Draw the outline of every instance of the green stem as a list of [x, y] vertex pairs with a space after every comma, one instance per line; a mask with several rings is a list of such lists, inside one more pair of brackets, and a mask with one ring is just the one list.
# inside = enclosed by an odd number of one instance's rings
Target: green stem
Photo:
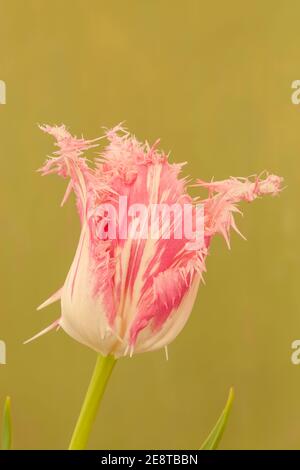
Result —
[[110, 355], [105, 357], [101, 356], [98, 357], [92, 377], [84, 400], [80, 414], [75, 427], [69, 448], [69, 450], [81, 450], [86, 448], [87, 442], [104, 392], [109, 378], [117, 359]]

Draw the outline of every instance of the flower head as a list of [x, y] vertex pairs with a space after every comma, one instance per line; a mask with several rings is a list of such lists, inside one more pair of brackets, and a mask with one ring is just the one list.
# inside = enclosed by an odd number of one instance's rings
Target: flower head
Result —
[[212, 237], [218, 233], [222, 234], [229, 245], [229, 234], [231, 227], [237, 231], [233, 215], [239, 211], [237, 203], [244, 200], [249, 202], [265, 194], [278, 194], [283, 179], [274, 175], [266, 175], [265, 179], [254, 177], [250, 179], [232, 178], [223, 181], [206, 183], [199, 180], [196, 185], [208, 190], [208, 197], [202, 200], [192, 198], [187, 191], [187, 179], [179, 177], [183, 164], [170, 164], [167, 155], [157, 149], [158, 142], [151, 146], [147, 143], [140, 143], [120, 126], [106, 132], [108, 144], [92, 166], [84, 156], [83, 152], [98, 145], [97, 140], [87, 140], [71, 136], [64, 126], [57, 127], [41, 126], [42, 130], [54, 136], [58, 149], [53, 157], [48, 159], [40, 170], [43, 175], [56, 173], [69, 181], [62, 205], [72, 190], [75, 194], [81, 225], [81, 232], [75, 256], [63, 287], [39, 308], [61, 299], [61, 317], [42, 333], [61, 326], [70, 336], [104, 355], [112, 354], [117, 357], [157, 349], [168, 345], [181, 331], [190, 315], [205, 268], [205, 261]]

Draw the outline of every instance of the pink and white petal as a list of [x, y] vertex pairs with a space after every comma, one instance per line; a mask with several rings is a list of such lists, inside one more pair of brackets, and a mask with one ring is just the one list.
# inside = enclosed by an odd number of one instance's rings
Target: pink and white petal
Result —
[[188, 320], [195, 302], [201, 278], [198, 273], [194, 278], [190, 287], [183, 297], [178, 307], [173, 309], [167, 319], [158, 331], [153, 331], [153, 326], [150, 324], [143, 330], [139, 333], [134, 349], [135, 354], [159, 349], [171, 343], [181, 331], [184, 327]]
[[37, 308], [38, 311], [44, 308], [61, 299], [62, 292], [62, 288], [61, 288], [57, 291], [50, 297], [40, 305]]
[[28, 343], [33, 341], [38, 338], [51, 331], [54, 329], [58, 329], [60, 326], [61, 318], [60, 318], [56, 320], [50, 325], [29, 339], [24, 342], [23, 344], [28, 344]]

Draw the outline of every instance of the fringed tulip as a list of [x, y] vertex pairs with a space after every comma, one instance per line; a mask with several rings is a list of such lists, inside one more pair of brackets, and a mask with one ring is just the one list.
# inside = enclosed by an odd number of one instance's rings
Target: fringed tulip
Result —
[[[45, 175], [55, 173], [69, 180], [63, 204], [72, 190], [75, 194], [81, 225], [81, 232], [75, 256], [63, 287], [40, 307], [44, 307], [57, 300], [61, 299], [61, 317], [40, 334], [60, 326], [72, 337], [103, 355], [124, 356], [165, 347], [179, 334], [189, 318], [205, 268], [205, 261], [212, 237], [221, 233], [229, 246], [229, 234], [231, 227], [238, 232], [233, 215], [238, 212], [237, 204], [241, 201], [250, 201], [267, 194], [276, 195], [280, 190], [282, 179], [274, 175], [266, 175], [264, 179], [253, 177], [249, 179], [233, 178], [224, 181], [207, 183], [199, 180], [196, 185], [208, 191], [208, 197], [202, 200], [191, 198], [187, 191], [187, 180], [179, 177], [182, 164], [169, 164], [167, 155], [157, 150], [157, 143], [152, 146], [140, 143], [119, 126], [107, 132], [108, 145], [92, 165], [83, 156], [83, 152], [98, 145], [97, 140], [86, 140], [73, 137], [64, 126], [57, 127], [43, 126], [42, 130], [54, 137], [58, 148], [53, 158], [49, 158], [40, 171]], [[156, 231], [156, 237], [146, 236], [144, 228], [149, 228], [149, 220], [143, 219], [144, 227], [135, 223], [135, 214], [129, 216], [129, 207], [139, 205], [146, 208], [147, 215], [152, 204], [175, 208], [178, 213], [186, 206], [191, 205], [190, 218], [194, 227], [199, 206], [205, 209], [201, 237], [196, 229], [189, 238], [183, 230], [183, 218], [175, 214], [170, 225], [170, 237], [165, 236], [164, 217], [160, 217]], [[127, 203], [127, 210], [120, 215], [120, 201]], [[111, 218], [116, 214], [115, 226], [111, 225]], [[109, 208], [115, 209], [111, 214]]]

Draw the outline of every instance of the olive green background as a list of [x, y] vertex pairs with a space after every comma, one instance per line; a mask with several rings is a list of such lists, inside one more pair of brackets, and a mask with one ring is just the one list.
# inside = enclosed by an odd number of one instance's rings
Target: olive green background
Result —
[[235, 403], [221, 447], [225, 449], [300, 448], [300, 367], [291, 364], [291, 342], [300, 337], [299, 281], [300, 107], [291, 103], [291, 82], [300, 78], [300, 4], [296, 1], [223, 2], [147, 0], [122, 1], [70, 0], [0, 0], [0, 78], [7, 84], [7, 104], [0, 106], [1, 268], [0, 338], [7, 343], [7, 365], [0, 367], [0, 402], [8, 394], [12, 396], [15, 449], [66, 448], [95, 362], [95, 353], [72, 340], [63, 331], [51, 333], [26, 347], [21, 343], [59, 316], [59, 303], [37, 313], [36, 306], [63, 284], [75, 251], [79, 234], [79, 225], [73, 199], [61, 210], [59, 206], [67, 182], [55, 177], [42, 178], [35, 171], [53, 149], [53, 140], [37, 129], [37, 123], [66, 124], [76, 134], [91, 138], [102, 134], [101, 126], [111, 126], [125, 120], [127, 127], [141, 139], [152, 141], [160, 137], [165, 151], [171, 150], [171, 161], [189, 161], [184, 173], [205, 179], [249, 175], [266, 169], [284, 176], [287, 189], [277, 198], [267, 198], [243, 206], [244, 218], [238, 217], [238, 225], [249, 241], [232, 236], [232, 250], [228, 251], [223, 240], [215, 239], [207, 264], [206, 286], [201, 286], [193, 313], [185, 329], [170, 347], [168, 363], [162, 350], [119, 361], [109, 384], [90, 442], [90, 448], [126, 449], [149, 448], [198, 448], [221, 412], [231, 385], [235, 387]]

